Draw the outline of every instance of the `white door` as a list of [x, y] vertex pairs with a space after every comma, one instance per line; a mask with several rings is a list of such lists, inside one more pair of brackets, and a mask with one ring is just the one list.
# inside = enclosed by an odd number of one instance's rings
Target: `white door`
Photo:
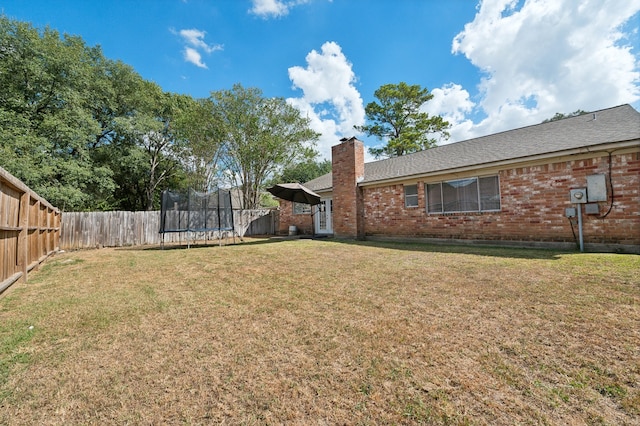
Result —
[[317, 205], [315, 226], [316, 228], [316, 233], [321, 234], [329, 234], [333, 233], [332, 224], [332, 199], [322, 199], [320, 204]]

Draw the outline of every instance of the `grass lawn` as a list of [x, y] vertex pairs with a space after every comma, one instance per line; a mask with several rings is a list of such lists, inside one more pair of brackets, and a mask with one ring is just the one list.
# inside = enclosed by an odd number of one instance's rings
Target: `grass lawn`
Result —
[[0, 297], [0, 424], [14, 424], [489, 424], [640, 424], [640, 255], [582, 254], [535, 250], [309, 240], [270, 241], [253, 240], [237, 245], [168, 250], [110, 249], [62, 253], [52, 258], [25, 283], [17, 283]]

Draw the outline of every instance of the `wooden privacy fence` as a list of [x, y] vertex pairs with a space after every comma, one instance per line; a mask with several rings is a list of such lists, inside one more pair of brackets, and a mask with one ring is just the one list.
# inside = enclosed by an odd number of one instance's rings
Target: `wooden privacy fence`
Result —
[[[110, 212], [64, 212], [62, 219], [60, 246], [64, 250], [95, 248], [100, 247], [115, 247], [159, 244], [163, 242], [162, 236], [159, 232], [160, 226], [160, 211], [152, 211], [129, 212], [125, 211], [112, 211]], [[234, 210], [234, 229], [238, 236], [275, 234], [276, 228], [277, 212], [272, 210]], [[221, 237], [216, 230], [207, 232], [192, 232], [189, 238], [193, 240], [214, 240]], [[164, 238], [164, 243], [186, 243], [187, 239], [186, 233], [165, 233]]]
[[26, 280], [29, 272], [59, 248], [60, 226], [60, 212], [45, 200], [33, 192], [22, 182], [0, 167], [0, 294], [19, 279]]

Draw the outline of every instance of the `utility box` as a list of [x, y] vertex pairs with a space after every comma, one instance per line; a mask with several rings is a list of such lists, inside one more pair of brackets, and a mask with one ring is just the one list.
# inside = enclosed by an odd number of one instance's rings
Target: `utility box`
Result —
[[585, 213], [589, 215], [595, 215], [600, 213], [599, 208], [599, 204], [597, 203], [588, 203], [586, 204], [585, 205]]
[[572, 218], [576, 216], [576, 208], [574, 207], [570, 207], [572, 208], [565, 208], [565, 216], [568, 218]]
[[606, 176], [603, 174], [596, 174], [592, 175], [587, 175], [587, 187], [588, 201], [591, 202], [607, 201], [608, 198], [607, 195]]
[[570, 200], [572, 204], [583, 204], [587, 203], [587, 192], [586, 188], [578, 188], [576, 189], [571, 189], [570, 192]]

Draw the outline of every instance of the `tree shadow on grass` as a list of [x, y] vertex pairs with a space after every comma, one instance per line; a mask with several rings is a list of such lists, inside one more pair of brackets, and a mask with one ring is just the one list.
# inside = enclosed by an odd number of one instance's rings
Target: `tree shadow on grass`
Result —
[[463, 254], [506, 258], [529, 259], [558, 260], [561, 255], [570, 254], [576, 254], [576, 251], [531, 247], [515, 247], [511, 246], [483, 244], [483, 245], [456, 243], [435, 243], [403, 241], [383, 241], [339, 240], [341, 243], [362, 246], [376, 247], [397, 250], [440, 253]]
[[146, 251], [205, 249], [217, 248], [222, 249], [235, 246], [249, 246], [301, 241], [327, 242], [359, 246], [375, 247], [398, 250], [424, 252], [463, 254], [508, 258], [558, 260], [562, 254], [576, 254], [578, 251], [531, 247], [518, 247], [502, 245], [498, 243], [494, 245], [488, 244], [479, 245], [472, 242], [468, 244], [460, 243], [435, 243], [412, 241], [353, 240], [322, 237], [300, 236], [291, 237], [283, 236], [266, 236], [256, 238], [252, 237], [243, 241], [236, 237], [235, 242], [227, 241], [220, 244], [217, 240], [199, 241], [189, 245], [185, 242], [181, 243], [168, 243], [164, 245], [122, 247], [117, 250]]
[[190, 244], [186, 242], [180, 243], [167, 243], [163, 245], [119, 247], [115, 250], [144, 251], [182, 250], [213, 248], [218, 248], [222, 249], [235, 246], [248, 246], [268, 244], [286, 241], [290, 238], [281, 238], [269, 236], [262, 237], [253, 237], [241, 239], [237, 237], [234, 242], [231, 238], [227, 241], [223, 240], [222, 244], [216, 240], [209, 240], [205, 241], [201, 240]]

